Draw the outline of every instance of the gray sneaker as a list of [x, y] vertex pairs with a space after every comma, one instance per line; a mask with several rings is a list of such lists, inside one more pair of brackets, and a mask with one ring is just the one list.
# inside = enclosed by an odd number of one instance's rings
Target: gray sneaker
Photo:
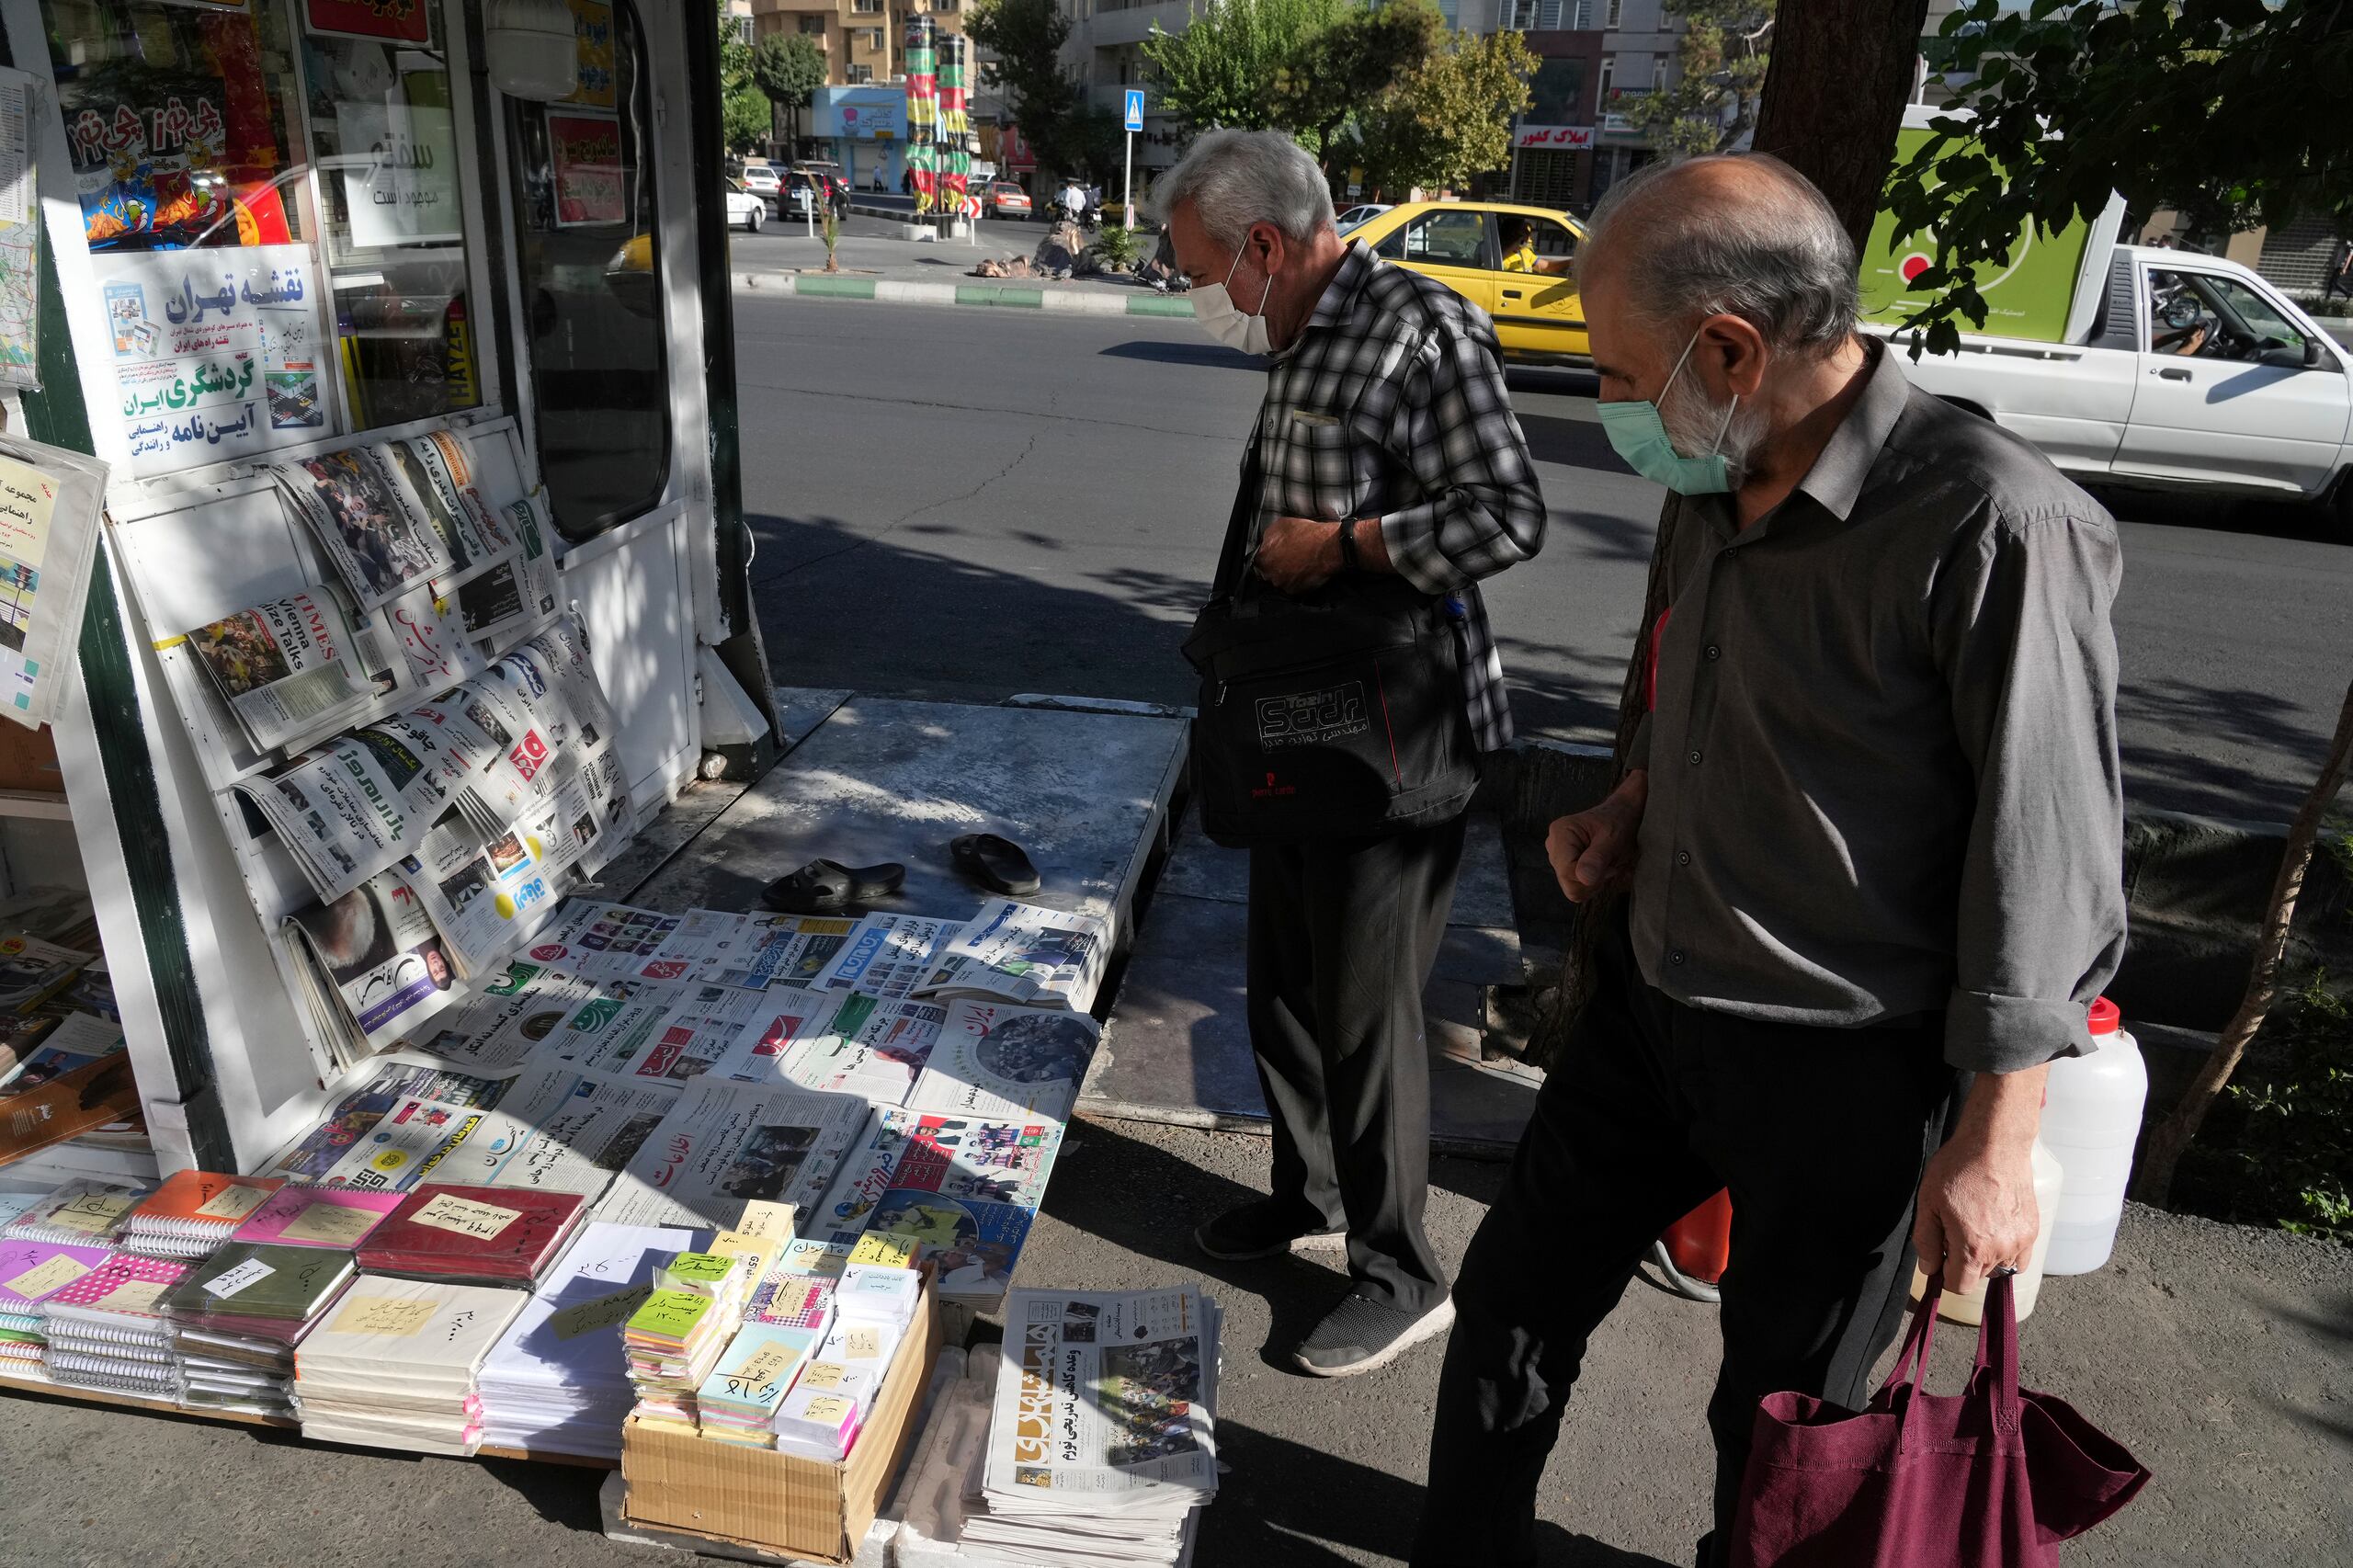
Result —
[[1416, 1344], [1442, 1334], [1452, 1324], [1455, 1313], [1449, 1297], [1420, 1315], [1376, 1301], [1353, 1291], [1320, 1322], [1294, 1354], [1293, 1360], [1300, 1369], [1313, 1376], [1333, 1378], [1360, 1374], [1385, 1366]]
[[1226, 1261], [1245, 1261], [1274, 1256], [1297, 1246], [1305, 1247], [1343, 1245], [1346, 1238], [1345, 1228], [1313, 1226], [1304, 1229], [1271, 1199], [1260, 1199], [1239, 1206], [1199, 1225], [1194, 1233], [1197, 1245], [1210, 1257]]

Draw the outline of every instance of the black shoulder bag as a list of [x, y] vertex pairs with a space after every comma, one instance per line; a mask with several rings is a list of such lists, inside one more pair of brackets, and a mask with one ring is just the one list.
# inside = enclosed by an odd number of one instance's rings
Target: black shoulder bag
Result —
[[1258, 541], [1252, 535], [1261, 488], [1258, 433], [1254, 430], [1211, 599], [1199, 612], [1182, 652], [1202, 678], [1191, 744], [1191, 778], [1203, 830], [1215, 843], [1240, 846], [1380, 835], [1448, 821], [1465, 808], [1478, 782], [1481, 764], [1465, 704], [1461, 641], [1444, 603], [1394, 574], [1344, 573], [1311, 594], [1287, 597], [1252, 572]]

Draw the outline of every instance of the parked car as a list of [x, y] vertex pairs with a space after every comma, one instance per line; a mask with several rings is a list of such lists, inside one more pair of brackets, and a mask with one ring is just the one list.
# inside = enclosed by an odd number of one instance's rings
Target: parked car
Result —
[[824, 176], [794, 168], [786, 174], [779, 203], [779, 215], [793, 218], [813, 217], [830, 208], [838, 218], [847, 215], [848, 192], [846, 185], [837, 189]]
[[851, 191], [850, 182], [838, 165], [829, 162], [804, 160], [794, 163], [792, 172], [803, 175], [823, 186], [838, 216], [846, 216]]
[[1032, 216], [1032, 204], [1029, 196], [1019, 185], [1008, 180], [995, 180], [986, 187], [985, 205], [990, 215], [1002, 219], [1018, 218], [1026, 221]]
[[[1517, 203], [1415, 202], [1392, 207], [1362, 222], [1348, 237], [1370, 244], [1381, 257], [1439, 279], [1490, 313], [1506, 359], [1531, 363], [1584, 362], [1590, 354], [1580, 297], [1574, 278], [1549, 269], [1565, 267], [1586, 234], [1584, 226], [1563, 212]], [[1538, 270], [1506, 269], [1505, 240], [1527, 224]]]
[[745, 165], [742, 176], [742, 183], [745, 189], [754, 195], [774, 202], [780, 198], [782, 180], [779, 171], [772, 165], [764, 164], [754, 164]]
[[748, 191], [739, 180], [729, 179], [724, 181], [722, 193], [727, 222], [731, 227], [740, 224], [747, 233], [758, 233], [767, 214], [767, 203], [764, 199]]
[[1338, 214], [1335, 221], [1338, 233], [1345, 235], [1371, 219], [1392, 210], [1392, 204], [1358, 204], [1348, 208]]

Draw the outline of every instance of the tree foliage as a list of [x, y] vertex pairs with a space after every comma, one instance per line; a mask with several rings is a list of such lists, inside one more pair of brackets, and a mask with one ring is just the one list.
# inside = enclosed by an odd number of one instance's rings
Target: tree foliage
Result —
[[1298, 130], [1286, 84], [1302, 82], [1302, 68], [1309, 48], [1353, 9], [1352, 0], [1218, 0], [1196, 5], [1183, 31], [1171, 34], [1155, 26], [1141, 49], [1161, 106], [1198, 128]]
[[1767, 51], [1776, 7], [1775, 0], [1664, 0], [1663, 13], [1684, 23], [1677, 48], [1677, 76], [1673, 84], [1633, 99], [1627, 118], [1649, 132], [1654, 143], [1677, 154], [1706, 153], [1729, 149], [1754, 126], [1768, 63]]
[[1915, 286], [1939, 296], [1910, 321], [1931, 353], [1955, 349], [1962, 318], [1982, 328], [1987, 306], [1972, 281], [1975, 267], [2004, 265], [2029, 222], [2046, 234], [2101, 211], [2115, 189], [2137, 214], [2173, 207], [2210, 232], [2285, 223], [2313, 211], [2353, 224], [2353, 7], [2341, 0], [2040, 0], [2023, 12], [2005, 10], [1995, 0], [1970, 0], [1945, 20], [1936, 51], [1946, 82], [1972, 116], [1939, 116], [1928, 142], [1892, 175], [1888, 199], [1902, 237], [1927, 233], [1936, 243], [1936, 261]]
[[966, 33], [993, 57], [982, 66], [983, 84], [1004, 91], [1012, 118], [1043, 166], [1065, 173], [1101, 173], [1117, 158], [1120, 119], [1089, 103], [1083, 85], [1063, 67], [1058, 55], [1073, 24], [1055, 0], [979, 0], [968, 15]]
[[1510, 152], [1510, 121], [1529, 101], [1529, 83], [1539, 64], [1518, 32], [1504, 31], [1483, 36], [1450, 34], [1444, 47], [1383, 96], [1355, 115], [1352, 140], [1343, 153], [1362, 165], [1369, 188], [1392, 196], [1415, 187], [1461, 187], [1479, 174], [1505, 166]]
[[1442, 51], [1447, 31], [1442, 17], [1427, 0], [1400, 0], [1376, 8], [1347, 8], [1335, 22], [1309, 39], [1274, 84], [1279, 124], [1292, 131], [1332, 175], [1344, 126], [1361, 106], [1377, 103]]
[[755, 50], [744, 37], [736, 19], [722, 14], [717, 17], [722, 101], [722, 131], [725, 152], [736, 155], [756, 149], [767, 142], [773, 131], [773, 112], [755, 76]]
[[797, 33], [771, 33], [754, 45], [751, 66], [754, 82], [772, 104], [789, 110], [795, 141], [798, 136], [801, 111], [811, 104], [814, 91], [825, 85], [831, 68], [824, 48], [813, 36]]

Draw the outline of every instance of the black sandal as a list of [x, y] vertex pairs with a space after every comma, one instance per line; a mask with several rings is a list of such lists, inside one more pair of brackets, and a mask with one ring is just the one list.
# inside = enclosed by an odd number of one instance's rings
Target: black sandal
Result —
[[1024, 896], [1038, 892], [1043, 884], [1036, 868], [1025, 851], [1014, 842], [991, 833], [961, 836], [951, 841], [950, 849], [955, 868], [968, 879], [991, 891], [1007, 896]]
[[861, 868], [848, 868], [829, 860], [817, 859], [788, 876], [773, 881], [762, 891], [762, 907], [776, 913], [806, 914], [837, 913], [853, 904], [865, 903], [895, 893], [904, 882], [905, 866], [894, 862]]

